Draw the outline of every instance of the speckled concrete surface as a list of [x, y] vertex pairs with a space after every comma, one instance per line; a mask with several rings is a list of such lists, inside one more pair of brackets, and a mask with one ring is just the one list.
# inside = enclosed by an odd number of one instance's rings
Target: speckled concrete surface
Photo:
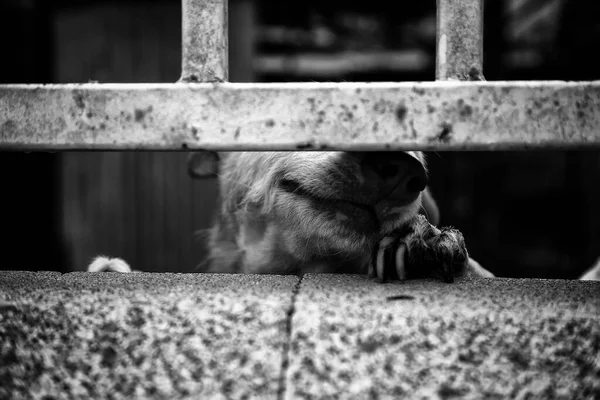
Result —
[[246, 398], [276, 398], [282, 389], [282, 365], [286, 352], [288, 315], [297, 277], [241, 275], [74, 273], [62, 275], [56, 273], [2, 272], [0, 276], [0, 399], [15, 398]]
[[600, 282], [495, 279], [459, 280], [453, 284], [430, 281], [379, 284], [363, 276], [335, 275], [308, 275], [303, 278], [259, 275], [71, 273], [0, 272], [0, 398], [165, 398], [335, 398], [348, 399], [387, 398], [435, 398], [600, 399]]
[[429, 281], [378, 284], [362, 276], [307, 275], [302, 280], [293, 315], [292, 342], [286, 378], [286, 398], [311, 398], [315, 396], [345, 399], [389, 398], [546, 399], [600, 399], [600, 282], [496, 279], [460, 280], [453, 284]]

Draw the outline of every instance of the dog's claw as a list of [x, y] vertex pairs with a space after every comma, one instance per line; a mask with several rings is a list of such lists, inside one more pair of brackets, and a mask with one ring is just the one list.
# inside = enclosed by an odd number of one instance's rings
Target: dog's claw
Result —
[[456, 276], [463, 276], [467, 267], [469, 258], [462, 234], [458, 231], [453, 229], [439, 229], [429, 223], [424, 216], [417, 216], [408, 230], [403, 232], [404, 237], [397, 238], [386, 237], [380, 241], [376, 250], [373, 254], [369, 272], [373, 276], [380, 282], [384, 282], [387, 278], [403, 280], [413, 278], [422, 278], [433, 277], [451, 284]]

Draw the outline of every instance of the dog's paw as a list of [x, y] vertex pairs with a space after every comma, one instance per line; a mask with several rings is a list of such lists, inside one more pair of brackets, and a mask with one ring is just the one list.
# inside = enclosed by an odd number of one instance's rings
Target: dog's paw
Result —
[[389, 237], [385, 237], [380, 241], [373, 254], [369, 269], [369, 275], [381, 282], [398, 279], [403, 280], [407, 279], [430, 278], [440, 279], [446, 282], [453, 282], [455, 277], [470, 276], [493, 277], [491, 273], [483, 268], [476, 262], [469, 257], [462, 233], [455, 229], [449, 228], [438, 229], [427, 221], [426, 217], [419, 215], [404, 229]]
[[589, 280], [600, 281], [600, 258], [598, 258], [595, 264], [580, 277], [579, 280]]
[[110, 258], [102, 256], [98, 256], [91, 262], [87, 269], [87, 272], [114, 272], [129, 273], [133, 272], [128, 263], [121, 259], [117, 258]]

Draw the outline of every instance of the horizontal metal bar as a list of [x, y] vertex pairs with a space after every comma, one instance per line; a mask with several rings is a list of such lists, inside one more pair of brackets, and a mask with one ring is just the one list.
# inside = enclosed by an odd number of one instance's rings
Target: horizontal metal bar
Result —
[[483, 80], [483, 0], [437, 0], [437, 41], [436, 80], [461, 80], [474, 81]]
[[166, 150], [197, 149], [224, 150], [397, 150], [410, 149], [433, 150], [474, 150], [599, 147], [600, 143], [600, 82], [454, 82], [395, 83], [370, 83], [186, 84], [120, 84], [8, 85], [0, 86], [0, 148], [31, 150], [92, 149], [143, 149]]
[[222, 82], [228, 80], [228, 0], [182, 0], [182, 69], [181, 82]]

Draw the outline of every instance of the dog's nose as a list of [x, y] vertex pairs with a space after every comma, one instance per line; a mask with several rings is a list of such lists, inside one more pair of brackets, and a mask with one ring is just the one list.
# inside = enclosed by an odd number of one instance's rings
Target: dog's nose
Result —
[[428, 182], [427, 174], [424, 166], [422, 162], [411, 154], [404, 152], [374, 152], [372, 153], [365, 153], [361, 166], [363, 174], [366, 180], [374, 180], [378, 189], [379, 194], [383, 196], [409, 200], [417, 197], [420, 192], [424, 190]]

